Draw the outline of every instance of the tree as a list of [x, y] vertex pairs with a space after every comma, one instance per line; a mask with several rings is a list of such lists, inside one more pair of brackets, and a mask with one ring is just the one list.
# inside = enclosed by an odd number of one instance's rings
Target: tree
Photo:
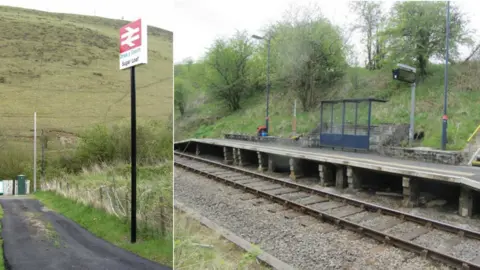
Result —
[[[443, 58], [445, 53], [445, 47], [446, 27], [445, 22], [446, 6], [446, 2], [412, 1], [405, 1], [395, 3], [392, 9], [388, 24], [383, 34], [387, 39], [387, 46], [389, 57], [392, 61], [416, 65], [419, 70], [419, 75], [424, 78], [427, 74], [427, 70], [428, 62], [433, 58]], [[456, 5], [451, 4], [450, 13], [450, 54], [453, 59], [458, 58], [458, 49], [459, 45], [471, 42], [467, 28], [467, 20]]]
[[224, 101], [226, 106], [232, 111], [240, 110], [240, 102], [246, 95], [250, 89], [252, 70], [249, 61], [253, 53], [253, 46], [245, 32], [238, 32], [235, 36], [229, 39], [217, 39], [207, 53], [205, 61], [206, 67], [206, 72], [205, 76], [206, 82], [206, 86], [214, 98]]
[[350, 3], [350, 9], [358, 15], [358, 19], [354, 25], [354, 30], [360, 30], [364, 36], [363, 41], [365, 43], [367, 55], [366, 68], [372, 70], [380, 68], [380, 60], [382, 52], [382, 48], [378, 34], [381, 22], [385, 19], [383, 18], [381, 2], [369, 1], [356, 1]]
[[333, 25], [315, 9], [310, 7], [303, 7], [288, 14], [283, 21], [274, 26], [272, 29], [276, 42], [276, 55], [275, 63], [280, 77], [284, 79], [291, 91], [295, 92], [301, 103], [304, 111], [307, 111], [317, 106], [322, 94], [326, 93], [328, 89], [344, 76], [346, 67], [346, 57], [344, 47], [343, 37], [339, 28]]
[[184, 82], [181, 78], [176, 77], [174, 81], [174, 103], [176, 108], [180, 113], [182, 117], [185, 113], [187, 102], [187, 97], [188, 95], [186, 86]]

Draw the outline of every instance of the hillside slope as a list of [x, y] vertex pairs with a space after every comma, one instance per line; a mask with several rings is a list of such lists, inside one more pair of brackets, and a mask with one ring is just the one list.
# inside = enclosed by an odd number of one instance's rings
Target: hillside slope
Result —
[[[3, 135], [17, 136], [31, 134], [30, 130], [33, 126], [33, 112], [37, 111], [37, 129], [54, 129], [69, 132], [78, 132], [96, 123], [114, 123], [130, 116], [130, 74], [128, 70], [120, 71], [118, 67], [118, 29], [128, 22], [89, 16], [51, 13], [11, 7], [0, 6], [0, 22], [2, 29], [0, 41], [2, 64], [0, 68], [0, 124]], [[173, 75], [172, 66], [172, 32], [149, 26], [149, 64], [137, 68], [137, 113], [139, 119], [154, 120], [165, 120], [171, 115]]]
[[[257, 126], [264, 123], [265, 107], [265, 97], [263, 93], [258, 94], [244, 101], [241, 110], [230, 114], [217, 103], [207, 98], [202, 102], [191, 102], [184, 117], [180, 117], [177, 112], [175, 122], [175, 139], [179, 140], [191, 137], [219, 137], [228, 132], [234, 132], [254, 134]], [[358, 68], [349, 68], [347, 74], [341, 83], [331, 90], [331, 95], [323, 97], [323, 99], [375, 97], [386, 99], [387, 103], [375, 104], [372, 111], [373, 123], [409, 123], [410, 105], [410, 86], [392, 81], [390, 71], [370, 71]], [[468, 138], [480, 122], [480, 63], [475, 62], [450, 66], [449, 75], [448, 114], [449, 118], [448, 131], [448, 149], [460, 149], [464, 147]], [[430, 68], [431, 74], [426, 80], [417, 86], [416, 100], [415, 129], [425, 131], [425, 138], [421, 146], [440, 148], [441, 129], [443, 112], [444, 66], [437, 65]], [[271, 135], [276, 136], [288, 136], [291, 132], [292, 111], [294, 97], [280, 85], [273, 83], [270, 107]], [[297, 102], [297, 131], [305, 133], [313, 129], [319, 124], [320, 116], [319, 109], [309, 112], [302, 112]], [[202, 100], [203, 93], [189, 99], [193, 101]], [[366, 112], [365, 108], [361, 111]]]

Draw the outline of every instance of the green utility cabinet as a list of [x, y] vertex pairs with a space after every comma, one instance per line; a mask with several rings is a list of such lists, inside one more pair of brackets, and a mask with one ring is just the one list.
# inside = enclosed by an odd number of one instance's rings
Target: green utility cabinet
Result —
[[26, 179], [25, 175], [18, 175], [16, 178], [18, 188], [17, 186], [17, 190], [18, 189], [16, 193], [18, 195], [26, 195]]

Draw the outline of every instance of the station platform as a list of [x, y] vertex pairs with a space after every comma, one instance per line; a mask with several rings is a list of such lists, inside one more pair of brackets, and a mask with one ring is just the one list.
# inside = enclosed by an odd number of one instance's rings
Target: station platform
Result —
[[276, 155], [287, 156], [293, 158], [304, 159], [321, 162], [355, 167], [384, 172], [397, 174], [405, 176], [449, 182], [453, 184], [458, 184], [467, 186], [476, 190], [480, 190], [480, 168], [469, 166], [457, 166], [431, 163], [385, 157], [375, 153], [337, 151], [323, 148], [307, 148], [291, 146], [262, 142], [254, 142], [224, 139], [190, 139], [182, 141], [175, 142], [175, 149], [181, 151], [181, 145], [194, 144], [200, 144], [215, 145], [221, 147], [228, 147], [266, 153]]

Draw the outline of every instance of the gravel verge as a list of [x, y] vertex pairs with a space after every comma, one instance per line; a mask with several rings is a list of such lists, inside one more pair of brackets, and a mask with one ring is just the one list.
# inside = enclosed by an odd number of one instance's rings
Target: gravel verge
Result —
[[261, 249], [292, 265], [298, 269], [403, 269], [407, 270], [416, 269], [451, 269], [444, 266], [402, 250], [389, 246], [382, 245], [373, 240], [345, 230], [339, 230], [328, 224], [317, 222], [305, 227], [299, 223], [299, 217], [292, 219], [288, 219], [280, 212], [273, 213], [268, 210], [272, 208], [272, 204], [266, 203], [256, 206], [252, 206], [252, 201], [242, 199], [242, 193], [233, 188], [175, 167], [175, 199], [183, 203], [206, 217], [232, 231], [246, 240], [259, 245]]

